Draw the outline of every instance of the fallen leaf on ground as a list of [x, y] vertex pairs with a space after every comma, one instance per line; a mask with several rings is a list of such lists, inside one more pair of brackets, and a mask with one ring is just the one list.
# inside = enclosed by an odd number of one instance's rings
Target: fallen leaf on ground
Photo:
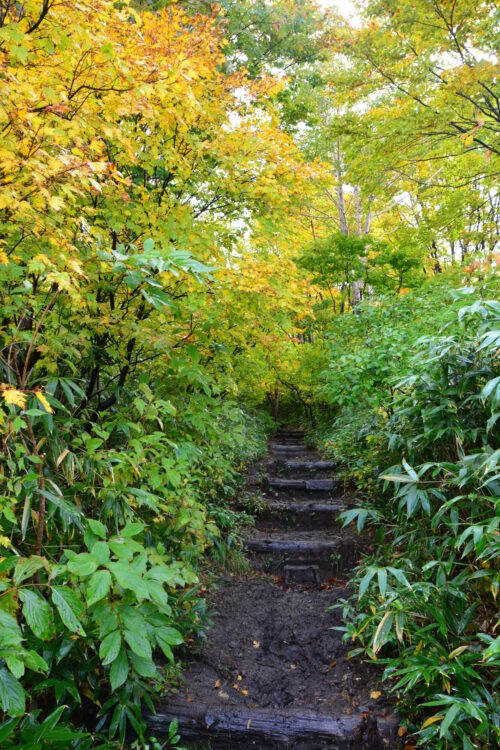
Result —
[[406, 735], [407, 730], [407, 726], [404, 726], [404, 725], [400, 727], [398, 731], [398, 736], [400, 737], [404, 736], [405, 733]]
[[256, 649], [260, 648], [260, 643], [258, 641], [254, 640], [253, 643], [253, 647]]
[[219, 688], [221, 684], [221, 681], [218, 679], [215, 684], [214, 686], [215, 688]]
[[373, 691], [370, 693], [370, 697], [375, 700], [379, 698], [381, 695], [381, 691]]

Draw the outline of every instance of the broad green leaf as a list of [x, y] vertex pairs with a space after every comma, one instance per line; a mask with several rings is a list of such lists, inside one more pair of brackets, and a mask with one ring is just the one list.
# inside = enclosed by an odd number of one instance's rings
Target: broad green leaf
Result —
[[111, 573], [107, 570], [98, 570], [93, 574], [88, 582], [86, 590], [86, 598], [88, 606], [91, 606], [101, 599], [107, 596], [111, 587]]
[[84, 608], [81, 601], [72, 589], [62, 586], [52, 586], [52, 600], [58, 611], [62, 621], [69, 630], [84, 636], [85, 632], [81, 623], [84, 613]]
[[155, 637], [160, 637], [167, 643], [174, 646], [184, 644], [184, 639], [180, 632], [176, 629], [169, 626], [165, 626], [155, 629]]
[[94, 534], [102, 539], [105, 539], [107, 535], [107, 530], [104, 524], [99, 521], [92, 519], [88, 519], [87, 522], [91, 530]]
[[49, 602], [35, 591], [28, 589], [22, 589], [19, 593], [19, 597], [23, 605], [22, 612], [30, 628], [37, 637], [43, 640], [48, 640], [55, 636], [56, 633], [53, 610]]
[[47, 565], [47, 559], [42, 557], [33, 555], [33, 556], [26, 558], [20, 558], [17, 563], [15, 569], [13, 579], [16, 584], [19, 585], [25, 580], [32, 577], [36, 572]]
[[152, 653], [151, 645], [146, 635], [143, 633], [126, 630], [124, 632], [124, 638], [133, 652], [139, 656], [147, 659], [151, 659]]
[[92, 574], [98, 568], [99, 562], [90, 553], [80, 553], [68, 561], [68, 569], [73, 573], [79, 576], [86, 577]]
[[5, 713], [12, 717], [21, 716], [25, 711], [25, 693], [19, 681], [9, 672], [5, 668], [0, 668], [0, 706]]
[[110, 677], [111, 689], [114, 691], [126, 681], [129, 671], [129, 665], [125, 649], [122, 645], [117, 658], [113, 661], [110, 672]]
[[120, 651], [122, 644], [121, 632], [119, 630], [115, 630], [107, 635], [101, 642], [99, 650], [99, 655], [102, 660], [103, 665], [111, 664], [117, 657]]

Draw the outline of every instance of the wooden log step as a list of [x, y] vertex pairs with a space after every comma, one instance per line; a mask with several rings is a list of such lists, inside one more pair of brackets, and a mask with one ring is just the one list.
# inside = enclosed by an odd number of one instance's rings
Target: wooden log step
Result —
[[388, 747], [394, 747], [397, 737], [397, 720], [394, 716], [377, 717], [369, 713], [354, 712], [336, 716], [317, 714], [307, 709], [295, 708], [287, 709], [273, 708], [269, 709], [187, 703], [173, 700], [160, 706], [157, 713], [147, 718], [148, 730], [158, 737], [168, 736], [170, 722], [177, 718], [182, 740], [201, 743], [209, 741], [212, 748], [279, 748], [302, 747], [302, 743], [316, 750], [327, 748], [334, 750], [383, 750]]
[[279, 514], [308, 515], [323, 513], [337, 514], [349, 507], [345, 504], [336, 502], [316, 501], [303, 500], [303, 501], [288, 500], [281, 501], [277, 500], [275, 501], [267, 501], [264, 513], [267, 511], [273, 513]]
[[334, 462], [329, 460], [319, 460], [315, 461], [313, 460], [309, 461], [305, 460], [287, 460], [286, 463], [287, 468], [291, 470], [305, 471], [332, 470], [335, 466]]
[[294, 553], [301, 555], [306, 553], [312, 556], [333, 552], [340, 549], [343, 545], [343, 539], [340, 537], [325, 537], [319, 538], [317, 533], [310, 537], [299, 536], [300, 532], [296, 534], [292, 533], [288, 535], [271, 534], [253, 537], [246, 540], [245, 544], [248, 549], [257, 553], [277, 553], [281, 554]]
[[314, 491], [329, 491], [333, 490], [337, 483], [336, 484], [332, 478], [322, 479], [292, 479], [276, 477], [268, 477], [265, 482], [269, 488], [276, 489], [301, 490]]
[[298, 454], [303, 453], [307, 450], [305, 445], [296, 444], [292, 444], [278, 443], [270, 442], [269, 445], [270, 450], [279, 453]]

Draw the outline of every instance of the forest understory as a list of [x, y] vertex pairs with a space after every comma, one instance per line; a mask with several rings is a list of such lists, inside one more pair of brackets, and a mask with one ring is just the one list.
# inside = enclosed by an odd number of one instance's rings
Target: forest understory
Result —
[[0, 750], [147, 750], [229, 748], [487, 750], [500, 746], [500, 568], [500, 257], [498, 3], [490, 0], [242, 0], [0, 0]]

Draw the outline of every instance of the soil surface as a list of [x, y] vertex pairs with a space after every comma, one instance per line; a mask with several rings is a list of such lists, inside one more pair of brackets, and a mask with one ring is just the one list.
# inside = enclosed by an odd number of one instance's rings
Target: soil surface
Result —
[[[360, 539], [352, 530], [340, 530], [336, 518], [340, 509], [351, 506], [354, 499], [334, 482], [332, 491], [291, 491], [269, 489], [272, 478], [280, 477], [321, 479], [334, 477], [332, 467], [320, 463], [320, 468], [289, 467], [289, 462], [319, 462], [322, 456], [308, 449], [295, 447], [303, 441], [301, 433], [289, 431], [273, 436], [269, 455], [249, 472], [249, 486], [256, 486], [264, 470], [261, 494], [264, 500], [255, 529], [249, 529], [247, 542], [252, 569], [247, 575], [222, 573], [205, 593], [211, 614], [205, 636], [184, 672], [181, 691], [164, 702], [150, 724], [157, 737], [168, 730], [168, 722], [176, 715], [183, 738], [198, 747], [231, 750], [286, 748], [297, 750], [378, 750], [397, 747], [397, 721], [380, 683], [381, 671], [358, 660], [348, 660], [349, 644], [342, 644], [341, 607], [334, 607], [349, 595], [345, 581], [362, 548], [369, 545], [369, 539]], [[309, 513], [309, 503], [318, 510]]]

